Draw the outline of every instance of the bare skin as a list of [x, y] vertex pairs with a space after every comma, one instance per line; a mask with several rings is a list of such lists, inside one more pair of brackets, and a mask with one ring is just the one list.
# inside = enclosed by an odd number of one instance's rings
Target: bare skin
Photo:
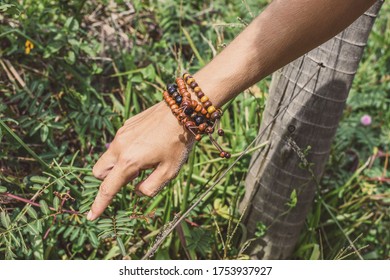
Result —
[[[368, 9], [376, 1], [372, 0], [293, 0], [287, 1], [275, 0], [236, 38], [217, 56], [207, 65], [194, 75], [195, 79], [216, 106], [220, 107], [244, 90], [266, 76], [339, 33]], [[154, 196], [168, 182], [176, 176], [192, 147], [194, 140], [177, 122], [176, 118], [172, 114], [169, 108], [163, 101], [126, 121], [123, 127], [119, 129], [109, 148], [101, 157], [95, 165], [93, 171], [94, 176], [103, 180], [96, 198], [87, 217], [90, 221], [98, 218], [110, 203], [118, 191], [125, 185], [136, 178], [141, 170], [154, 169], [150, 176], [136, 185], [136, 192], [149, 196]]]

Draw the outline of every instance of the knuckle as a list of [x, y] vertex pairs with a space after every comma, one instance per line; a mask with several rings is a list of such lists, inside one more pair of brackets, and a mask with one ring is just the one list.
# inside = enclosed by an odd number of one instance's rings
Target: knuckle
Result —
[[101, 197], [105, 199], [110, 200], [114, 197], [115, 194], [111, 192], [107, 186], [105, 185], [107, 184], [102, 184], [99, 189], [99, 193]]
[[122, 156], [124, 157], [120, 157], [118, 161], [121, 166], [126, 169], [133, 168], [137, 168], [138, 164], [132, 157], [128, 156]]

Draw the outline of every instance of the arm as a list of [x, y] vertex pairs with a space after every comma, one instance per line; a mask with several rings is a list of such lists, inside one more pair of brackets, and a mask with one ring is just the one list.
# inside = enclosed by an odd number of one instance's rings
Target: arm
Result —
[[[264, 77], [332, 37], [348, 26], [375, 2], [374, 0], [293, 0], [287, 1], [275, 0], [222, 52], [207, 65], [194, 75], [201, 88], [210, 98], [214, 104], [220, 107], [241, 92]], [[170, 180], [175, 177], [186, 158], [193, 144], [193, 137], [185, 132], [171, 112], [169, 107], [162, 101], [149, 109], [126, 121], [123, 127], [119, 129], [107, 152], [103, 154], [93, 169], [94, 176], [103, 180], [98, 193], [87, 218], [91, 220], [96, 219], [109, 204], [116, 193], [128, 182], [136, 178], [141, 170], [155, 168], [150, 176], [136, 185], [136, 191], [141, 194], [153, 196]]]

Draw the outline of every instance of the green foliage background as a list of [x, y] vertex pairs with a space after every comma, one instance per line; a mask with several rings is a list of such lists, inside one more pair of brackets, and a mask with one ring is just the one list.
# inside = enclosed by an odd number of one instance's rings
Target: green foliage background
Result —
[[[125, 120], [161, 100], [161, 91], [166, 81], [172, 81], [179, 69], [198, 70], [236, 36], [266, 5], [268, 1], [137, 1], [81, 0], [69, 1], [35, 0], [0, 2], [0, 171], [0, 259], [139, 259], [144, 255], [161, 229], [180, 211], [186, 209], [202, 190], [204, 184], [227, 163], [216, 158], [207, 140], [197, 145], [179, 176], [154, 199], [138, 198], [133, 192], [133, 185], [129, 184], [119, 193], [103, 218], [96, 222], [88, 222], [82, 214], [89, 209], [100, 182], [92, 177], [91, 168]], [[383, 259], [389, 257], [389, 188], [390, 98], [389, 52], [390, 38], [389, 4], [385, 3], [377, 20], [353, 86], [343, 120], [340, 125], [319, 193], [293, 257], [303, 259], [357, 258], [349, 246], [344, 234], [349, 235], [365, 259]], [[236, 205], [244, 193], [243, 182], [250, 159], [248, 155], [222, 180], [208, 197], [164, 243], [155, 255], [155, 259], [206, 259], [245, 258], [246, 232]], [[244, 149], [256, 135], [266, 99], [270, 79], [266, 78], [227, 106], [222, 122], [226, 135], [224, 144], [234, 156]], [[363, 126], [359, 120], [365, 113], [373, 117], [371, 126]], [[35, 202], [35, 207], [4, 194], [12, 194]], [[324, 201], [333, 212], [332, 218], [319, 201]], [[26, 53], [26, 40], [33, 42], [34, 48]], [[259, 225], [258, 237], [264, 233], [264, 227]], [[371, 157], [371, 161], [365, 169], [360, 168]]]

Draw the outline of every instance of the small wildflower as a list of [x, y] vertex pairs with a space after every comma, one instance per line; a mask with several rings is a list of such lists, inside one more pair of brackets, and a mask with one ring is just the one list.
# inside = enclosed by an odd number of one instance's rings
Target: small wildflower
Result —
[[372, 119], [370, 115], [366, 114], [362, 116], [360, 120], [360, 121], [363, 126], [367, 126], [371, 125], [372, 121]]
[[26, 54], [28, 55], [34, 47], [34, 45], [31, 41], [27, 40], [26, 39], [25, 46], [25, 54]]
[[106, 143], [105, 145], [106, 149], [108, 149], [111, 143]]

